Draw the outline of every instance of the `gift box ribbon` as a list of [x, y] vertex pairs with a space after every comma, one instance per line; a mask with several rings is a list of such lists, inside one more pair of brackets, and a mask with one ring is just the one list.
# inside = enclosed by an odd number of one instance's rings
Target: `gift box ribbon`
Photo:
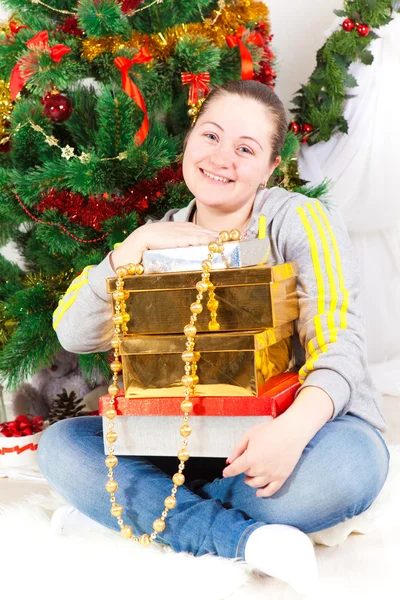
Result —
[[0, 434], [7, 438], [12, 437], [22, 437], [35, 434], [42, 431], [43, 427], [43, 420], [40, 416], [31, 418], [25, 415], [20, 415], [13, 421], [7, 422], [0, 424]]

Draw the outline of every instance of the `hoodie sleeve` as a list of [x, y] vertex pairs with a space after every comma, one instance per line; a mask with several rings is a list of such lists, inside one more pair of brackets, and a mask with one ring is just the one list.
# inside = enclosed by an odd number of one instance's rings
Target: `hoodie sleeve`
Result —
[[53, 326], [62, 347], [70, 352], [82, 354], [106, 351], [110, 349], [114, 328], [113, 330], [111, 299], [106, 290], [106, 278], [111, 277], [116, 277], [109, 260], [108, 254], [105, 259], [97, 266], [88, 266], [74, 279], [59, 303], [53, 315]]
[[313, 386], [321, 388], [330, 396], [334, 405], [334, 413], [331, 420], [346, 413], [350, 397], [365, 376], [366, 366], [366, 356], [363, 325], [356, 302], [359, 291], [359, 278], [353, 250], [347, 231], [338, 210], [333, 208], [326, 209], [319, 200], [303, 200], [299, 203], [293, 201], [281, 219], [276, 219], [278, 245], [285, 261], [297, 261], [299, 268], [297, 289], [299, 301], [299, 317], [297, 321], [297, 330], [300, 342], [305, 352], [305, 361], [298, 372], [302, 387]]

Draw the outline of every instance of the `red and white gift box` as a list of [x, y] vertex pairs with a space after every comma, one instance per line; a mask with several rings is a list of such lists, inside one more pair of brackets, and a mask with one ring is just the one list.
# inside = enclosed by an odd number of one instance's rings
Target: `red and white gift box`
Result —
[[13, 421], [0, 424], [0, 470], [12, 468], [27, 467], [35, 467], [37, 464], [37, 452], [39, 440], [42, 434], [43, 423], [41, 417], [37, 417], [31, 418], [25, 415], [20, 415]]
[[[231, 397], [192, 397], [193, 409], [189, 417], [189, 423], [193, 430], [188, 440], [188, 449], [191, 456], [206, 457], [227, 457], [239, 439], [247, 430], [257, 424], [276, 417], [283, 413], [293, 402], [297, 391], [300, 386], [297, 372], [286, 372], [271, 378], [267, 383], [261, 396]], [[182, 438], [179, 431], [183, 421], [183, 414], [180, 408], [183, 397], [165, 398], [126, 398], [121, 391], [114, 401], [118, 416], [114, 419], [114, 429], [119, 437], [114, 445], [116, 455], [157, 456], [176, 456], [181, 447]], [[109, 406], [110, 396], [106, 395], [99, 398], [99, 414], [104, 415]], [[108, 430], [108, 419], [103, 415], [103, 436]], [[109, 445], [104, 438], [105, 453]]]

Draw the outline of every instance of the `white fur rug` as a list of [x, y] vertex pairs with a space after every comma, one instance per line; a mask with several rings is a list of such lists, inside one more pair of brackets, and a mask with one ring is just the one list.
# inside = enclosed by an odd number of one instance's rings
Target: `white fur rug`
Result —
[[[53, 512], [64, 501], [43, 482], [43, 493], [29, 496], [17, 503], [0, 506], [0, 568], [1, 592], [13, 600], [24, 600], [29, 595], [40, 600], [67, 599], [125, 600], [148, 599], [179, 600], [184, 597], [190, 600], [294, 600], [300, 597], [288, 586], [271, 578], [252, 573], [250, 568], [243, 563], [211, 556], [196, 558], [188, 554], [178, 554], [170, 549], [157, 546], [141, 548], [122, 538], [117, 533], [96, 531], [68, 536], [56, 536], [51, 533], [50, 521]], [[398, 554], [400, 534], [400, 513], [398, 509], [400, 494], [400, 398], [388, 398], [386, 403], [389, 425], [385, 437], [391, 452], [391, 465], [389, 477], [380, 495], [368, 511], [335, 527], [313, 535], [321, 581], [314, 593], [306, 597], [310, 600], [374, 600], [378, 597], [390, 600], [398, 597]]]
[[[140, 548], [113, 532], [87, 532], [66, 537], [53, 535], [49, 525], [52, 512], [64, 501], [46, 486], [46, 493], [29, 496], [23, 501], [0, 508], [0, 537], [1, 573], [7, 573], [6, 591], [13, 591], [13, 599], [22, 600], [34, 582], [42, 581], [39, 598], [43, 600], [53, 600], [55, 592], [58, 598], [95, 598], [100, 600], [112, 598], [133, 599], [144, 596], [151, 599], [175, 600], [185, 596], [191, 600], [240, 600], [268, 598], [290, 600], [300, 597], [285, 584], [254, 573], [242, 563], [211, 556], [196, 558], [187, 554], [176, 554], [171, 550], [158, 547]], [[360, 552], [367, 557], [372, 553], [376, 577], [388, 566], [390, 543], [380, 552], [378, 547], [385, 535], [397, 531], [396, 542], [400, 534], [400, 517], [398, 509], [398, 500], [400, 496], [400, 447], [392, 449], [391, 473], [379, 498], [366, 513], [328, 530], [314, 534], [313, 538], [318, 545], [316, 549], [321, 578], [319, 587], [309, 598], [321, 600], [344, 598], [372, 598], [376, 595], [358, 595], [365, 584], [365, 577], [371, 576], [371, 565], [366, 561], [360, 582], [348, 596], [344, 593], [352, 589], [351, 581], [335, 574], [336, 567], [349, 560], [349, 552], [343, 552], [355, 537], [358, 544], [352, 550], [358, 569], [363, 569], [359, 559]], [[21, 576], [25, 582], [19, 596], [14, 583], [21, 580]], [[342, 543], [351, 532], [363, 532], [364, 536], [351, 536], [346, 542]], [[393, 562], [395, 546], [393, 537]], [[333, 548], [326, 547], [341, 544]]]

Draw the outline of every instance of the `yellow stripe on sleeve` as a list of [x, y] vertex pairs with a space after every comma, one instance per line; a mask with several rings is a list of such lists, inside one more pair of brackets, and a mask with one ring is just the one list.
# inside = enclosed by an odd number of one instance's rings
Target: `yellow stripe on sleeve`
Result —
[[339, 280], [339, 289], [343, 296], [342, 304], [340, 310], [340, 328], [347, 329], [347, 314], [349, 299], [349, 291], [345, 287], [340, 253], [337, 244], [336, 238], [334, 234], [328, 219], [327, 218], [319, 203], [317, 203], [316, 206], [318, 211], [321, 215], [329, 234], [334, 253], [336, 265], [337, 272]]
[[[92, 266], [87, 266], [77, 278], [75, 278], [60, 301], [58, 306], [53, 315], [53, 327], [56, 331], [57, 326], [67, 310], [72, 306], [76, 299], [79, 291], [82, 287], [88, 283], [88, 273]], [[71, 297], [70, 294], [71, 292], [74, 292]]]

